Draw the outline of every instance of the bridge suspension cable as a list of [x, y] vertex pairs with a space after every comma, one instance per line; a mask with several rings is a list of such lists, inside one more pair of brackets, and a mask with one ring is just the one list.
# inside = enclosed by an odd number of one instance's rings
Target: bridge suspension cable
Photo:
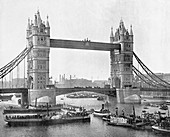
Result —
[[157, 82], [153, 81], [139, 71], [136, 67], [132, 66], [132, 69], [135, 74], [143, 81], [150, 86], [159, 88], [161, 86], [157, 85], [160, 83], [155, 83]]
[[133, 51], [133, 54], [140, 65], [150, 78], [151, 81], [152, 79], [152, 82], [157, 83], [158, 86], [159, 84], [159, 87], [170, 88], [170, 83], [167, 82], [163, 80], [156, 75], [142, 62]]
[[18, 65], [28, 54], [31, 50], [33, 46], [31, 42], [30, 44], [29, 42], [30, 46], [25, 48], [19, 55], [7, 64], [1, 68], [0, 69], [0, 79], [1, 79], [14, 69], [17, 65], [18, 67]]

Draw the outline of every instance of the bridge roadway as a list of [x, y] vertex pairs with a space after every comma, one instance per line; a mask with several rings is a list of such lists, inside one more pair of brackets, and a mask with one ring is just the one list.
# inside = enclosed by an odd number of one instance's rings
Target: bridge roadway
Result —
[[116, 89], [114, 88], [55, 88], [56, 92], [56, 96], [59, 95], [71, 93], [76, 92], [82, 91], [86, 91], [98, 93], [107, 95], [112, 96], [116, 96]]
[[[70, 93], [81, 91], [89, 91], [99, 93], [108, 95], [115, 96], [116, 92], [116, 89], [115, 88], [111, 89], [107, 88], [55, 88], [56, 94], [56, 96], [59, 95]], [[28, 90], [30, 89], [24, 88], [2, 88], [4, 89], [0, 89], [0, 94], [15, 93], [20, 93], [25, 96], [28, 96]]]
[[154, 98], [162, 98], [169, 99], [170, 97], [170, 89], [165, 89], [151, 88], [140, 88], [140, 94], [144, 96], [150, 96]]
[[[112, 96], [116, 96], [116, 90], [115, 88], [111, 89], [107, 88], [54, 88], [53, 91], [55, 90], [55, 94], [56, 96], [64, 94], [72, 93], [82, 91], [88, 91], [98, 93], [107, 95]], [[21, 99], [21, 101], [22, 105], [27, 104], [28, 104], [28, 93], [29, 89], [25, 88], [2, 88], [4, 89], [0, 89], [0, 94], [15, 93], [20, 93], [22, 94]], [[46, 90], [48, 90], [47, 88]]]
[[26, 88], [4, 88], [0, 89], [0, 94], [13, 93], [27, 93], [28, 91], [28, 89]]
[[[72, 93], [82, 91], [86, 91], [98, 93], [107, 95], [112, 96], [116, 96], [116, 89], [114, 88], [51, 88], [53, 89], [49, 89], [54, 91], [56, 96], [64, 94]], [[130, 90], [128, 91], [132, 93], [130, 94], [137, 94], [145, 96], [149, 96], [161, 98], [170, 98], [170, 89], [157, 89], [145, 88], [142, 88], [138, 89], [134, 90], [136, 91]], [[24, 107], [24, 104], [28, 104], [28, 93], [29, 89], [25, 88], [2, 88], [4, 89], [0, 89], [0, 94], [13, 93], [21, 93], [22, 95], [21, 99], [21, 103]]]
[[50, 39], [50, 47], [53, 48], [63, 48], [78, 49], [94, 50], [109, 51], [111, 51], [115, 49], [120, 50], [121, 46], [120, 43], [110, 43], [96, 42], [92, 42], [88, 40], [83, 41], [71, 40], [54, 39], [53, 39]]

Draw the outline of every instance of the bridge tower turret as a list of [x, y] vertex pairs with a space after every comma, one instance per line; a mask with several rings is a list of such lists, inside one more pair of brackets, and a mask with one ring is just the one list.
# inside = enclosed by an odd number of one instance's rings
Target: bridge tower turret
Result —
[[38, 10], [36, 14], [35, 15], [34, 20], [30, 25], [30, 21], [28, 21], [27, 34], [27, 46], [30, 46], [30, 43], [32, 43], [33, 47], [30, 53], [28, 54], [27, 59], [27, 76], [28, 88], [30, 89], [30, 93], [31, 99], [29, 100], [33, 100], [36, 97], [40, 97], [40, 94], [45, 95], [46, 85], [49, 85], [49, 63], [50, 43], [50, 27], [48, 19], [48, 16], [47, 18], [46, 25], [41, 19], [40, 13]]
[[112, 86], [118, 88], [123, 89], [127, 87], [132, 87], [133, 73], [132, 73], [133, 55], [133, 38], [132, 25], [130, 29], [130, 35], [127, 29], [125, 28], [123, 20], [121, 19], [119, 26], [115, 33], [115, 36], [111, 39], [110, 40], [111, 43], [117, 42], [120, 43], [121, 47], [121, 49], [119, 50], [115, 50], [110, 52], [111, 64], [111, 76]]
[[47, 27], [44, 22], [43, 24], [42, 22], [39, 11], [37, 11], [37, 15], [36, 13], [34, 20], [34, 23], [30, 24], [28, 22], [27, 36], [28, 46], [30, 42], [33, 44], [33, 48], [31, 52], [29, 54], [27, 60], [28, 67], [27, 71], [28, 79], [28, 88], [33, 89], [43, 89], [47, 87], [45, 86], [49, 84], [49, 62], [50, 42], [49, 44], [50, 38], [50, 34], [49, 29], [50, 31], [49, 22]]

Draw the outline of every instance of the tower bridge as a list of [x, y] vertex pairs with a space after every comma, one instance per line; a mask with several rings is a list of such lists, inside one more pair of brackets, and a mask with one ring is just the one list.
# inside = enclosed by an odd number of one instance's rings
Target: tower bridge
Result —
[[[170, 84], [156, 76], [152, 71], [148, 69], [146, 65], [141, 61], [133, 51], [133, 34], [132, 25], [129, 32], [125, 27], [123, 20], [121, 18], [118, 28], [114, 34], [111, 27], [110, 42], [106, 43], [98, 42], [94, 42], [87, 39], [81, 41], [77, 40], [73, 40], [53, 39], [50, 36], [50, 27], [48, 17], [45, 24], [42, 20], [38, 10], [34, 18], [34, 20], [32, 23], [28, 18], [28, 25], [26, 30], [27, 34], [27, 46], [25, 50], [18, 56], [13, 60], [9, 63], [0, 69], [0, 78], [2, 78], [10, 72], [27, 56], [27, 75], [28, 95], [29, 101], [32, 101], [39, 97], [47, 95], [53, 99], [55, 104], [55, 95], [61, 93], [62, 89], [47, 89], [46, 86], [49, 85], [49, 60], [50, 48], [65, 48], [87, 50], [95, 50], [106, 51], [110, 52], [110, 70], [111, 88], [117, 89], [117, 98], [118, 102], [125, 102], [124, 98], [130, 95], [135, 94], [140, 95], [145, 92], [141, 91], [143, 90], [133, 88], [133, 82], [134, 76], [133, 72], [142, 80], [149, 85], [153, 87], [157, 87], [157, 92], [160, 88], [160, 93], [162, 88], [170, 89]], [[138, 71], [133, 65], [133, 57], [135, 57], [138, 62], [147, 74], [150, 77], [147, 77]], [[66, 89], [69, 91], [77, 91], [74, 89]]]

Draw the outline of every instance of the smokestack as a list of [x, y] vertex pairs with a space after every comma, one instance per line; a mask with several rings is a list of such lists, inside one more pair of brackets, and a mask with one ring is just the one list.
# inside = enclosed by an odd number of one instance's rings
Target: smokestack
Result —
[[61, 82], [61, 73], [59, 76], [59, 82]]

